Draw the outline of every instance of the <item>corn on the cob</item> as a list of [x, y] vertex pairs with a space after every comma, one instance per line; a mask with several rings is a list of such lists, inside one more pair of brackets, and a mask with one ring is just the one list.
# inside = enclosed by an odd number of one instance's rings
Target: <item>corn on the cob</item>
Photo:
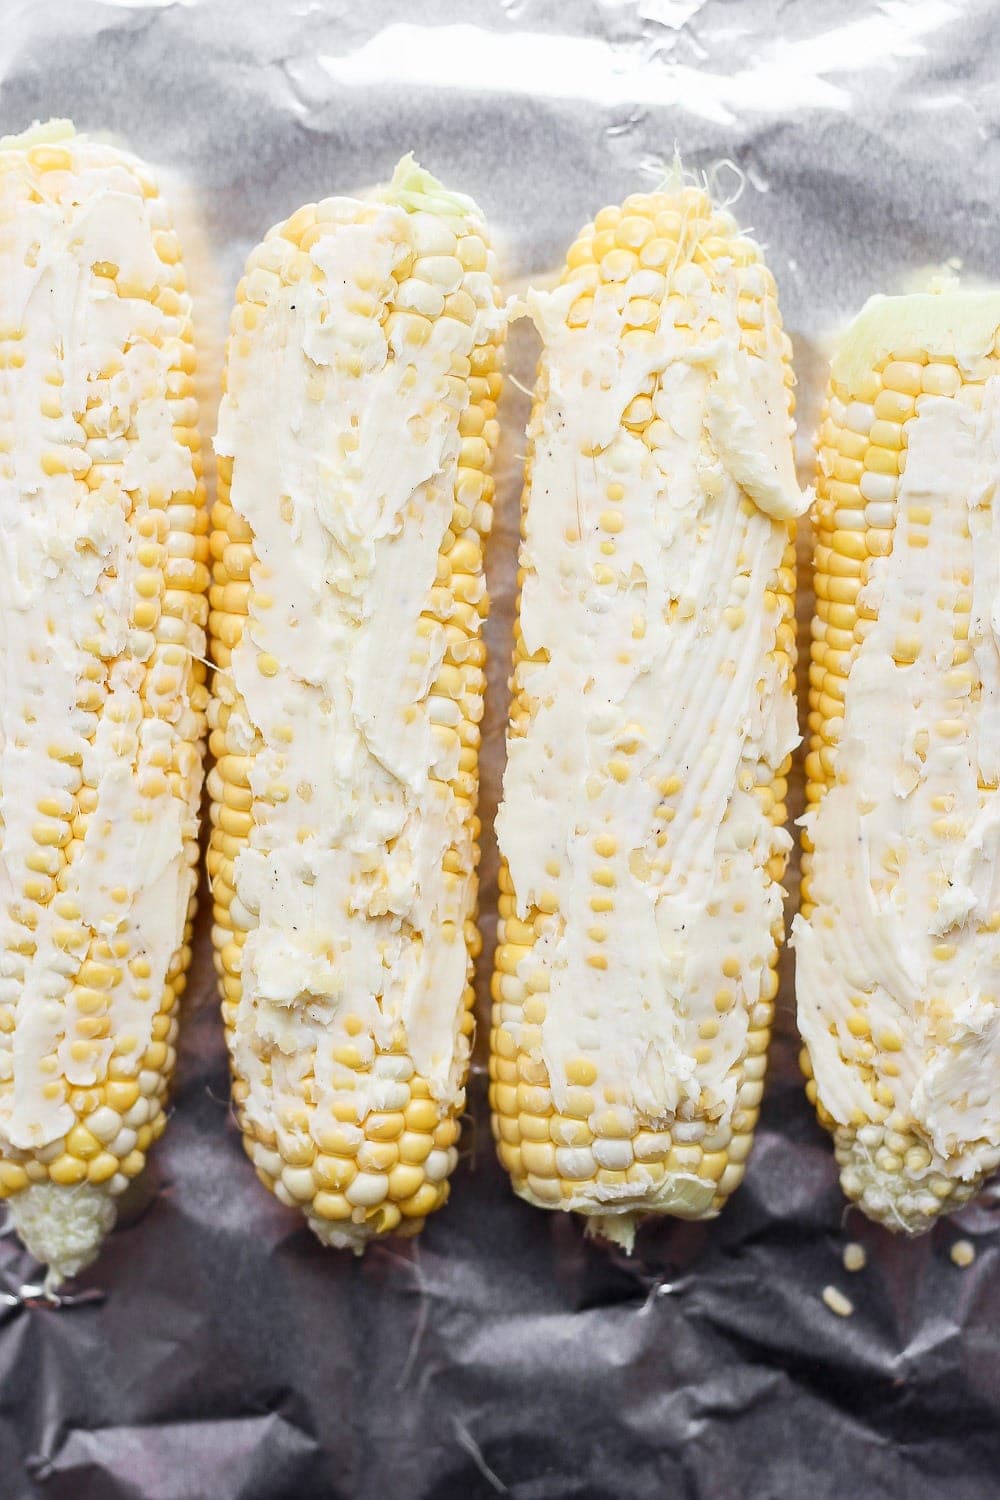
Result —
[[790, 344], [781, 329], [773, 282], [756, 247], [700, 188], [680, 187], [603, 210], [572, 246], [559, 290], [530, 303], [545, 345], [537, 386], [523, 512], [519, 610], [504, 799], [497, 826], [502, 855], [499, 942], [493, 988], [491, 1100], [499, 1153], [520, 1195], [541, 1206], [583, 1211], [596, 1231], [630, 1245], [637, 1218], [652, 1211], [695, 1217], [714, 1215], [742, 1176], [761, 1097], [782, 927], [780, 885], [790, 840], [782, 828], [788, 759], [794, 741], [793, 518], [804, 506], [792, 467]]
[[998, 873], [1000, 720], [998, 508], [994, 494], [1000, 436], [1000, 295], [952, 292], [873, 300], [859, 316], [835, 360], [818, 442], [815, 573], [816, 602], [810, 672], [808, 777], [802, 915], [795, 920], [798, 1009], [809, 1095], [834, 1138], [844, 1192], [877, 1221], [915, 1233], [966, 1200], [1000, 1161], [1000, 888]]
[[165, 1123], [164, 1098], [175, 1057], [176, 1009], [190, 955], [200, 792], [208, 542], [201, 481], [190, 312], [177, 243], [155, 184], [141, 162], [55, 123], [0, 142], [0, 1071], [0, 1187], [19, 1233], [56, 1283], [91, 1260], [114, 1217], [113, 1200], [138, 1172]]
[[218, 669], [211, 712], [212, 875], [216, 955], [244, 1145], [262, 1181], [286, 1204], [300, 1206], [324, 1243], [359, 1248], [377, 1234], [414, 1232], [445, 1199], [456, 1152], [472, 1026], [471, 969], [480, 944], [475, 922], [478, 747], [484, 677], [482, 541], [491, 523], [501, 331], [493, 256], [479, 212], [469, 199], [448, 193], [407, 157], [386, 190], [369, 202], [335, 198], [300, 210], [253, 251], [237, 294], [219, 431], [220, 496], [215, 516], [211, 630]]

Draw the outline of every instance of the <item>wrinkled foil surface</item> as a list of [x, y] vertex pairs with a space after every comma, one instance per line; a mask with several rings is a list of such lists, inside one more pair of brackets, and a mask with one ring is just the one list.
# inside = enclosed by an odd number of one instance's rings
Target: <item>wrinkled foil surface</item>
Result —
[[[450, 1203], [416, 1242], [380, 1244], [360, 1260], [326, 1250], [255, 1181], [229, 1111], [227, 1074], [203, 899], [170, 1124], [101, 1258], [57, 1309], [38, 1298], [39, 1271], [9, 1233], [0, 1239], [0, 1494], [4, 1500], [452, 1500], [596, 1500], [610, 1498], [976, 1500], [1000, 1494], [1000, 1210], [989, 1194], [922, 1239], [904, 1243], [844, 1209], [828, 1139], [814, 1122], [797, 1069], [790, 964], [786, 968], [762, 1118], [745, 1183], [718, 1221], [700, 1226], [665, 1220], [642, 1230], [633, 1259], [585, 1239], [580, 1223], [518, 1202], [493, 1155], [485, 1102], [489, 964], [494, 940], [497, 860], [491, 829], [502, 770], [526, 396], [511, 379], [505, 395], [496, 528], [488, 554], [490, 675], [483, 758], [483, 864], [479, 1031], [468, 1121]], [[128, 145], [160, 169], [180, 223], [201, 326], [206, 433], [212, 432], [224, 323], [245, 255], [267, 228], [307, 201], [385, 180], [404, 151], [480, 202], [493, 228], [510, 291], [553, 272], [578, 228], [603, 204], [655, 185], [678, 148], [688, 169], [712, 171], [724, 197], [744, 183], [734, 212], [767, 246], [796, 355], [803, 482], [833, 334], [872, 292], [906, 290], [955, 259], [970, 278], [995, 277], [1000, 188], [999, 6], [986, 0], [422, 0], [292, 0], [4, 0], [0, 10], [0, 132], [55, 115]], [[530, 388], [538, 341], [521, 322], [510, 339], [509, 373]], [[850, 1239], [866, 1247], [866, 1269], [849, 1275], [841, 1256]], [[853, 1315], [838, 1317], [821, 1299], [831, 1285], [851, 1299]], [[974, 1243], [975, 1264], [959, 1270], [949, 1252], [960, 1236]]]

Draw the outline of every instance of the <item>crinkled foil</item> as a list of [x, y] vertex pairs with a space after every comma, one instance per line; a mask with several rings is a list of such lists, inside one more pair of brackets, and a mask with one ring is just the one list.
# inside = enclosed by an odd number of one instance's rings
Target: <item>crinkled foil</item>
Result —
[[[0, 1496], [52, 1500], [452, 1500], [745, 1499], [980, 1500], [1000, 1493], [1000, 1289], [997, 1208], [983, 1200], [915, 1243], [895, 1239], [844, 1209], [830, 1149], [802, 1094], [787, 973], [762, 1118], [746, 1181], [720, 1219], [706, 1226], [665, 1221], [642, 1230], [634, 1259], [585, 1240], [579, 1223], [517, 1201], [492, 1154], [485, 1100], [487, 977], [495, 923], [496, 855], [490, 831], [502, 766], [525, 398], [512, 379], [505, 399], [497, 523], [489, 554], [491, 667], [484, 756], [483, 956], [477, 1058], [453, 1199], [416, 1243], [378, 1245], [361, 1260], [327, 1251], [256, 1183], [232, 1122], [204, 904], [185, 1012], [173, 1118], [99, 1263], [78, 1281], [73, 1302], [56, 1310], [23, 1295], [39, 1273], [10, 1236], [0, 1242]], [[375, 0], [351, 4], [320, 0], [4, 0], [0, 10], [0, 130], [11, 132], [54, 114], [124, 142], [169, 174], [203, 318], [211, 387], [228, 306], [245, 254], [269, 226], [308, 200], [384, 180], [405, 150], [479, 201], [493, 225], [511, 288], [552, 271], [578, 228], [599, 206], [655, 184], [677, 147], [691, 169], [731, 161], [746, 184], [735, 212], [766, 243], [796, 351], [804, 479], [831, 332], [873, 292], [899, 290], [956, 257], [970, 276], [994, 275], [1000, 198], [999, 8], [985, 0], [620, 0]], [[511, 376], [530, 387], [537, 345], [522, 323], [511, 334]], [[851, 1238], [865, 1245], [867, 1268], [849, 1275], [841, 1254]], [[948, 1253], [960, 1234], [976, 1246], [975, 1264], [959, 1270]], [[821, 1298], [828, 1285], [849, 1297], [854, 1314], [838, 1317]]]

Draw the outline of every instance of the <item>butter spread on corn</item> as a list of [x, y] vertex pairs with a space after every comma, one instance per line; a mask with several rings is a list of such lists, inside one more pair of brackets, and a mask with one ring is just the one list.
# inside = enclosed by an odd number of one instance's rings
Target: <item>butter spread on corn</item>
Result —
[[[188, 341], [186, 298], [177, 295], [173, 241], [162, 203], [134, 160], [54, 122], [0, 143], [0, 400], [4, 440], [0, 445], [0, 1133], [10, 1187], [26, 1161], [35, 1183], [10, 1199], [17, 1227], [57, 1277], [89, 1259], [114, 1213], [105, 1200], [128, 1182], [115, 1163], [134, 1157], [138, 1137], [160, 1111], [157, 1073], [144, 1070], [171, 965], [182, 947], [195, 875], [201, 717], [191, 699], [190, 656], [204, 653], [204, 632], [192, 620], [173, 620], [181, 670], [158, 659], [160, 599], [170, 502], [178, 498], [192, 515], [197, 484], [192, 448], [179, 424], [197, 422], [179, 367]], [[128, 1109], [96, 1108], [110, 1075], [115, 1098], [139, 1095]], [[90, 1102], [79, 1155], [74, 1150], [81, 1110], [73, 1090]], [[173, 579], [201, 565], [173, 557]], [[182, 777], [165, 776], [183, 754], [188, 757]]]
[[[455, 238], [472, 205], [420, 175], [421, 192], [409, 203], [405, 163], [382, 205], [360, 214], [356, 200], [331, 198], [319, 206], [320, 228], [293, 283], [273, 287], [254, 338], [232, 338], [216, 447], [234, 459], [230, 501], [254, 532], [253, 603], [229, 670], [248, 719], [228, 718], [229, 743], [252, 756], [253, 827], [235, 862], [231, 922], [245, 931], [241, 990], [231, 1042], [236, 1070], [249, 1086], [243, 1109], [249, 1122], [272, 1131], [285, 1101], [299, 1096], [305, 1060], [315, 1079], [310, 1130], [319, 1139], [340, 1128], [332, 1111], [349, 1097], [357, 1120], [398, 1104], [390, 1057], [359, 1073], [337, 1059], [353, 1041], [389, 1051], [402, 1025], [410, 1058], [443, 1110], [459, 1093], [467, 1055], [458, 1046], [468, 958], [463, 926], [472, 909], [475, 877], [472, 822], [446, 782], [457, 772], [458, 736], [434, 730], [458, 723], [459, 706], [431, 693], [446, 653], [446, 628], [427, 614], [454, 508], [461, 412], [469, 396], [450, 372], [496, 329], [499, 317], [491, 274], [464, 270], [454, 256]], [[405, 268], [416, 255], [440, 255], [440, 287], [405, 279]], [[406, 296], [421, 297], [427, 340], [416, 348], [406, 339]], [[440, 315], [445, 297], [458, 291], [476, 303], [470, 321]]]
[[[994, 492], [1000, 471], [1000, 376], [981, 377], [951, 395], [923, 395], [909, 423], [905, 470], [893, 485], [895, 521], [891, 553], [873, 558], [858, 601], [870, 623], [849, 669], [833, 784], [803, 821], [814, 847], [811, 865], [811, 915], [794, 919], [799, 1025], [809, 1054], [820, 1103], [838, 1125], [856, 1127], [848, 1167], [867, 1206], [887, 1220], [921, 1228], [938, 1207], [926, 1184], [938, 1173], [971, 1181], [996, 1165], [1000, 1140], [1000, 953], [994, 925], [1000, 898], [1000, 802], [996, 791], [1000, 760], [1000, 516]], [[921, 349], [928, 325], [935, 338], [925, 347], [971, 373], [993, 345], [1000, 322], [1000, 296], [950, 294], [869, 304], [848, 340], [869, 346], [868, 365], [901, 345]], [[889, 1130], [916, 1131], [921, 1144], [904, 1163], [885, 1158], [885, 1126], [873, 1120], [872, 1088], [885, 1095]], [[831, 418], [850, 421], [850, 409], [834, 394]], [[833, 365], [849, 389], [852, 358]], [[874, 417], [870, 411], [853, 426], [866, 431]]]
[[[14, 194], [0, 250], [3, 323], [19, 331], [17, 366], [0, 369], [0, 390], [12, 440], [0, 470], [0, 646], [4, 675], [0, 706], [0, 803], [3, 825], [0, 894], [3, 957], [0, 1003], [15, 1006], [15, 1026], [0, 1037], [0, 1135], [21, 1149], [47, 1146], [74, 1123], [63, 1091], [48, 1091], [43, 1058], [56, 1057], [60, 1076], [84, 1086], [104, 1076], [115, 1038], [134, 1035], [137, 1058], [146, 1044], [167, 967], [180, 941], [194, 878], [184, 860], [183, 829], [192, 812], [163, 784], [154, 797], [143, 784], [155, 771], [156, 753], [183, 731], [186, 706], [178, 701], [176, 720], [143, 717], [139, 697], [155, 638], [134, 625], [132, 613], [141, 566], [126, 504], [129, 491], [192, 491], [192, 453], [173, 436], [175, 414], [166, 396], [171, 350], [161, 339], [169, 320], [148, 298], [165, 271], [154, 251], [150, 211], [129, 168], [104, 148], [74, 141], [74, 167], [54, 201], [25, 201], [13, 170], [0, 175], [0, 193]], [[45, 766], [51, 800], [68, 799], [80, 784], [82, 768], [97, 801], [59, 898], [40, 909], [31, 956], [18, 951], [15, 912], [23, 904], [17, 876], [34, 850], [40, 768]], [[129, 941], [129, 950], [147, 953], [152, 971], [140, 984], [127, 967], [109, 998], [110, 1035], [78, 1048], [67, 1028], [66, 998], [80, 965], [74, 937], [79, 929]], [[86, 411], [97, 372], [115, 356], [122, 366], [104, 388], [105, 405], [92, 417], [107, 426], [100, 462], [121, 464], [120, 489], [81, 489], [97, 445], [84, 452], [77, 413]], [[98, 644], [108, 666], [108, 699], [98, 720], [77, 702]], [[115, 264], [119, 286], [132, 287], [134, 295], [110, 295], [94, 265]], [[46, 384], [59, 391], [60, 418], [43, 415]], [[60, 915], [63, 906], [79, 908], [72, 920]], [[132, 426], [140, 441], [125, 443]]]
[[[629, 1137], [642, 1122], [655, 1128], [688, 1104], [724, 1121], [735, 1102], [733, 1066], [746, 1052], [749, 1019], [774, 949], [771, 930], [781, 913], [781, 890], [765, 870], [770, 857], [789, 846], [751, 789], [761, 761], [776, 770], [797, 740], [794, 701], [773, 660], [779, 612], [770, 592], [788, 543], [787, 521], [806, 507], [795, 481], [780, 330], [765, 320], [763, 358], [740, 349], [735, 269], [721, 260], [707, 272], [693, 262], [675, 268], [657, 327], [643, 338], [625, 339], [626, 319], [610, 290], [598, 286], [587, 328], [566, 318], [579, 285], [530, 296], [530, 309], [543, 339], [543, 390], [531, 424], [533, 452], [522, 556], [521, 629], [527, 656], [520, 681], [533, 706], [525, 734], [511, 735], [498, 833], [522, 919], [533, 907], [548, 915], [517, 976], [545, 996], [540, 1048], [557, 1109], [568, 1106], [575, 1078], [586, 1076], [598, 1115], [589, 1122], [599, 1135]], [[707, 1212], [716, 1184], [680, 1174], [657, 1188], [584, 1184], [565, 1206], [593, 1210], [632, 1198], [642, 1207]], [[630, 429], [623, 416], [652, 386], [655, 444]], [[716, 975], [721, 953], [733, 956], [744, 998], [722, 1004]], [[501, 1005], [501, 1014], [517, 1045], [521, 1013]], [[615, 1168], [610, 1140], [597, 1142], [598, 1164]], [[628, 295], [645, 295], [639, 270]], [[571, 1177], [594, 1175], [566, 1161]]]

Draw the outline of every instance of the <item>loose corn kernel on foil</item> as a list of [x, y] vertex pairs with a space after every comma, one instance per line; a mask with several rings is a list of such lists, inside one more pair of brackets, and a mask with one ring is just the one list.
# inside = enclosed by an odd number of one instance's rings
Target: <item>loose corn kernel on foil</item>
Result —
[[[839, 1142], [818, 1121], [799, 1064], [792, 951], [783, 951], [764, 1080], [748, 1078], [747, 1128], [716, 1149], [672, 1135], [662, 1159], [701, 1165], [734, 1189], [716, 1218], [638, 1227], [632, 1254], [587, 1235], [581, 1216], [523, 1202], [496, 1153], [487, 1101], [499, 859], [494, 832], [509, 717], [520, 506], [541, 339], [522, 317], [509, 325], [493, 472], [494, 524], [484, 549], [489, 611], [479, 747], [478, 924], [464, 1107], [441, 1119], [400, 1051], [339, 1039], [336, 1066], [408, 1102], [374, 1111], [393, 1139], [364, 1141], [365, 1162], [348, 1183], [338, 1151], [296, 1154], [295, 1103], [273, 1144], [239, 1129], [211, 930], [232, 920], [223, 841], [243, 839], [246, 788], [220, 771], [203, 801], [200, 886], [185, 990], [168, 1014], [156, 1000], [150, 1120], [108, 1063], [126, 1183], [99, 1257], [42, 1307], [43, 1270], [14, 1233], [0, 1235], [0, 1492], [11, 1500], [147, 1493], [151, 1498], [535, 1499], [664, 1495], [984, 1500], [1000, 1473], [999, 1214], [988, 1191], [959, 1206], [947, 1178], [927, 1190], [948, 1214], [912, 1240], [851, 1207], [839, 1180], [856, 1169], [862, 1129], [874, 1169], [844, 1183], [886, 1189], [932, 1173], [893, 1107], [872, 1098], [872, 1114]], [[996, 8], [978, 0], [48, 0], [2, 8], [0, 136], [70, 118], [79, 133], [135, 156], [167, 205], [192, 303], [196, 397], [208, 532], [171, 532], [177, 547], [201, 553], [224, 487], [213, 447], [229, 324], [248, 259], [273, 227], [338, 196], [362, 200], [408, 153], [449, 188], [468, 194], [482, 210], [503, 295], [552, 294], [582, 227], [608, 206], [664, 192], [677, 149], [690, 176], [763, 252], [791, 344], [799, 487], [859, 486], [899, 460], [900, 405], [857, 434], [866, 453], [841, 451], [842, 419], [824, 410], [837, 338], [875, 293], [900, 297], [957, 274], [964, 289], [999, 282], [995, 226], [1000, 222], [1000, 101], [995, 88]], [[879, 555], [885, 527], [819, 540], [807, 517], [797, 521], [797, 676], [804, 743], [794, 752], [782, 800], [791, 822], [826, 783], [822, 726], [836, 722], [839, 658], [810, 656], [814, 551], [828, 593], [850, 593], [857, 565]], [[634, 1137], [595, 1136], [594, 1146], [530, 1139], [551, 1126], [534, 1079], [497, 1079], [509, 1143], [545, 1192], [549, 1146], [617, 1184]], [[41, 1168], [64, 1175], [107, 1171], [113, 1121], [78, 1083], [85, 1130]], [[836, 1040], [867, 1088], [891, 1082], [879, 1018], [860, 1014]], [[363, 1257], [320, 1243], [306, 1205], [369, 1216]], [[94, 978], [123, 969], [75, 1039], [90, 1047], [140, 955], [88, 955]], [[241, 604], [241, 537], [216, 608], [230, 631]], [[612, 568], [634, 543], [602, 524], [593, 560]], [[798, 833], [783, 880], [785, 929], [798, 908]], [[63, 388], [41, 382], [30, 418], [52, 426]], [[947, 357], [921, 362], [922, 382], [954, 383]], [[913, 401], [914, 371], [892, 371], [890, 389]], [[840, 472], [817, 480], [816, 437]], [[397, 1229], [445, 1195], [410, 1240]], [[44, 841], [63, 815], [31, 810]], [[104, 247], [90, 262], [100, 291], [110, 264]], [[447, 692], [469, 700], [467, 660]], [[291, 1088], [307, 1113], [315, 1073]], [[37, 865], [63, 845], [24, 847]], [[255, 1176], [256, 1166], [294, 1200], [291, 1206]]]

